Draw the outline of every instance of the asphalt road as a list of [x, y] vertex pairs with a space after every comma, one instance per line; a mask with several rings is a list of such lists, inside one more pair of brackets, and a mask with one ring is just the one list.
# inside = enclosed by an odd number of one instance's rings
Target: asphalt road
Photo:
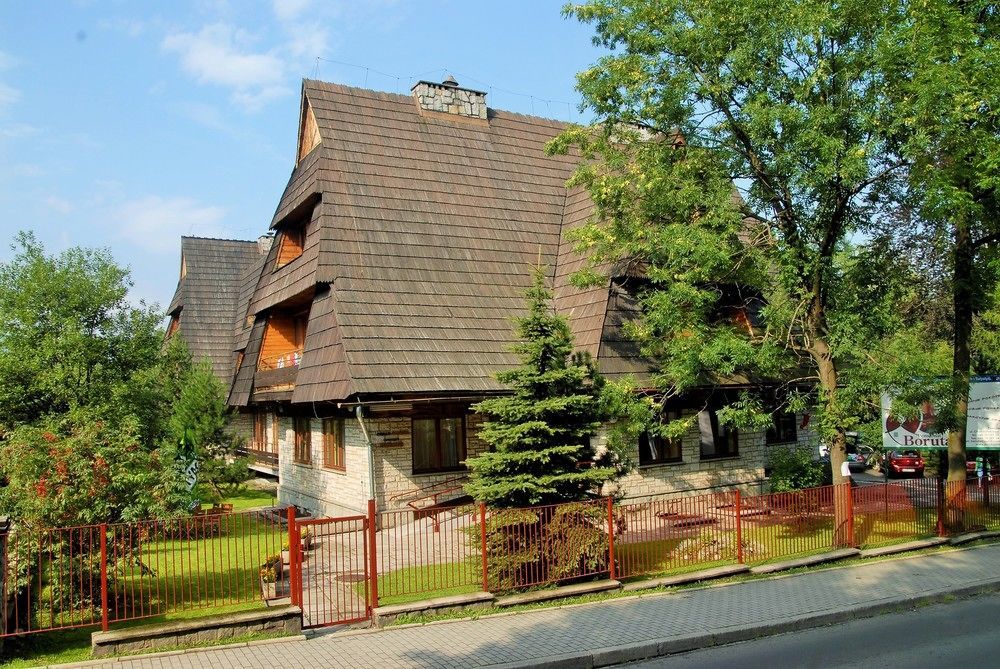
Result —
[[629, 669], [705, 669], [717, 667], [721, 669], [760, 669], [862, 667], [866, 669], [904, 667], [908, 669], [954, 667], [988, 668], [1000, 666], [1000, 634], [996, 623], [1000, 618], [1000, 593], [925, 607], [906, 612], [853, 621], [848, 623], [784, 635], [619, 666]]

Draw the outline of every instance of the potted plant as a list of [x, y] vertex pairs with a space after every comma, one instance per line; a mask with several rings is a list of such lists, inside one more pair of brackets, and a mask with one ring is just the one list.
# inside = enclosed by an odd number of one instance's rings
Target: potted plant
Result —
[[303, 551], [307, 551], [313, 549], [313, 534], [311, 528], [307, 526], [302, 529], [300, 533], [301, 541], [301, 547]]
[[283, 561], [281, 555], [273, 555], [267, 557], [264, 563], [261, 565], [259, 573], [262, 596], [264, 600], [269, 600], [277, 598], [277, 585], [283, 578]]

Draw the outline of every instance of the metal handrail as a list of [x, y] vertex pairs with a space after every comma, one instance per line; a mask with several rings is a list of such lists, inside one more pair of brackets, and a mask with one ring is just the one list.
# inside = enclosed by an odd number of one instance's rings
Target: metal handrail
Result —
[[429, 493], [425, 495], [418, 494], [443, 485], [449, 485], [468, 478], [467, 474], [462, 475], [439, 481], [417, 489], [405, 491], [389, 498], [388, 502], [412, 495], [420, 495], [409, 502], [409, 503], [448, 492], [461, 488], [463, 486], [454, 486], [446, 490]]

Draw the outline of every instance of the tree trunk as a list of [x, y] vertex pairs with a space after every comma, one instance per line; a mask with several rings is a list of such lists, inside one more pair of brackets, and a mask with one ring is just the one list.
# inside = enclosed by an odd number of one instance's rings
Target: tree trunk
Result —
[[842, 465], [847, 460], [846, 447], [846, 433], [839, 408], [837, 393], [838, 373], [828, 345], [824, 339], [813, 338], [812, 354], [817, 365], [820, 382], [820, 401], [824, 407], [824, 414], [828, 423], [833, 425], [833, 432], [828, 441], [830, 463], [833, 484], [834, 542], [835, 547], [847, 547], [852, 545], [853, 541], [849, 518], [850, 510], [849, 486], [850, 478], [842, 475]]
[[968, 221], [960, 216], [955, 225], [953, 297], [954, 317], [953, 365], [951, 389], [951, 400], [956, 421], [949, 427], [948, 444], [948, 465], [945, 524], [947, 530], [953, 532], [963, 530], [966, 471], [966, 448], [967, 416], [971, 359], [971, 340], [973, 320], [973, 245]]

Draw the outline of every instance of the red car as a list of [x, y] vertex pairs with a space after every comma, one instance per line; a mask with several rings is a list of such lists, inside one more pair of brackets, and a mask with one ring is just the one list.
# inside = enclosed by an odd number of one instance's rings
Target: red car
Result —
[[915, 450], [900, 451], [889, 451], [885, 453], [883, 464], [883, 469], [887, 477], [902, 476], [910, 476], [922, 478], [924, 474], [925, 463], [922, 457]]

